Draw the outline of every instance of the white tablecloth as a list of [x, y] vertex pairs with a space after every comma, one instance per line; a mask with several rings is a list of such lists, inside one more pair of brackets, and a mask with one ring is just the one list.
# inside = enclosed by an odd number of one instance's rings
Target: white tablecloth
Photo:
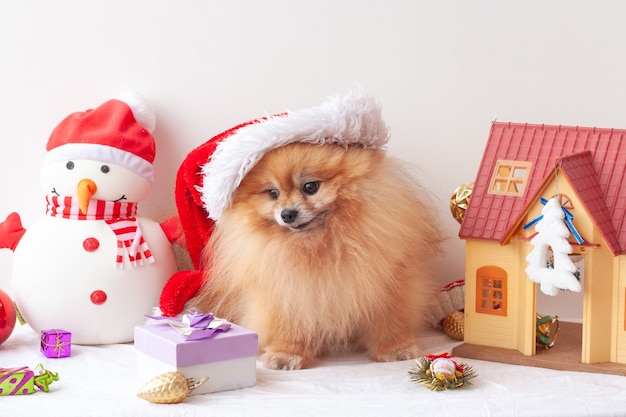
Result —
[[[73, 346], [70, 358], [47, 359], [39, 352], [39, 336], [27, 326], [17, 328], [8, 340], [0, 346], [0, 368], [28, 366], [32, 369], [39, 363], [59, 374], [60, 379], [52, 384], [48, 393], [38, 391], [30, 395], [0, 397], [0, 417], [11, 417], [41, 415], [46, 417], [97, 416], [186, 416], [313, 416], [322, 415], [345, 416], [556, 416], [626, 416], [626, 377], [609, 375], [558, 371], [458, 358], [472, 366], [478, 374], [472, 385], [465, 388], [441, 392], [435, 392], [411, 382], [408, 373], [416, 362], [374, 363], [361, 355], [324, 359], [311, 369], [292, 371], [271, 371], [257, 363], [257, 384], [252, 387], [210, 394], [189, 396], [183, 403], [168, 405], [152, 404], [137, 397], [136, 393], [143, 383], [137, 379], [134, 344], [95, 346]], [[439, 353], [451, 350], [457, 343], [441, 332], [433, 330], [418, 340], [425, 353]]]

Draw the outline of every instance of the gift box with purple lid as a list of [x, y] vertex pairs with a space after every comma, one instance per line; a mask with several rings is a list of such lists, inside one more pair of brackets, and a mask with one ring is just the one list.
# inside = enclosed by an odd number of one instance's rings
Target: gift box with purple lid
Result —
[[147, 381], [165, 372], [178, 371], [188, 378], [209, 378], [206, 382], [193, 390], [191, 394], [202, 394], [256, 385], [256, 358], [258, 351], [258, 334], [240, 326], [219, 319], [213, 320], [212, 314], [204, 315], [196, 314], [186, 315], [181, 319], [175, 319], [160, 317], [150, 317], [156, 319], [152, 323], [136, 326], [134, 332], [134, 343], [137, 354], [138, 374], [140, 380]]

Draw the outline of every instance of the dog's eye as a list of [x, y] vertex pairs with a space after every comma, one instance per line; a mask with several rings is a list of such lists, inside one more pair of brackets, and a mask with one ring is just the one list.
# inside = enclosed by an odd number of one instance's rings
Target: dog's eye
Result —
[[305, 194], [312, 195], [316, 193], [319, 189], [319, 182], [315, 181], [311, 182], [308, 182], [303, 185], [302, 190]]
[[273, 200], [277, 200], [280, 194], [278, 190], [276, 189], [271, 189], [267, 191], [271, 199], [272, 198]]

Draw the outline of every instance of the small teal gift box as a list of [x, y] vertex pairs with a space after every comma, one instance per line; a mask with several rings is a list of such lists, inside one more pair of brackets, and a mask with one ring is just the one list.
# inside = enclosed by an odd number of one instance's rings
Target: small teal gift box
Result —
[[48, 358], [56, 358], [69, 357], [71, 353], [71, 332], [61, 329], [47, 329], [45, 330], [41, 330], [41, 352]]

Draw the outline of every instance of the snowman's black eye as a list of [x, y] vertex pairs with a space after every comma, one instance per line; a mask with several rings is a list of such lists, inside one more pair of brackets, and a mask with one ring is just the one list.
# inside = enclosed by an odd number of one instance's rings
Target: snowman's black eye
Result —
[[107, 165], [102, 165], [101, 168], [101, 172], [106, 174], [107, 173], [110, 171], [110, 167]]
[[69, 161], [66, 163], [66, 167], [68, 170], [72, 170], [74, 167], [75, 166], [73, 161]]

